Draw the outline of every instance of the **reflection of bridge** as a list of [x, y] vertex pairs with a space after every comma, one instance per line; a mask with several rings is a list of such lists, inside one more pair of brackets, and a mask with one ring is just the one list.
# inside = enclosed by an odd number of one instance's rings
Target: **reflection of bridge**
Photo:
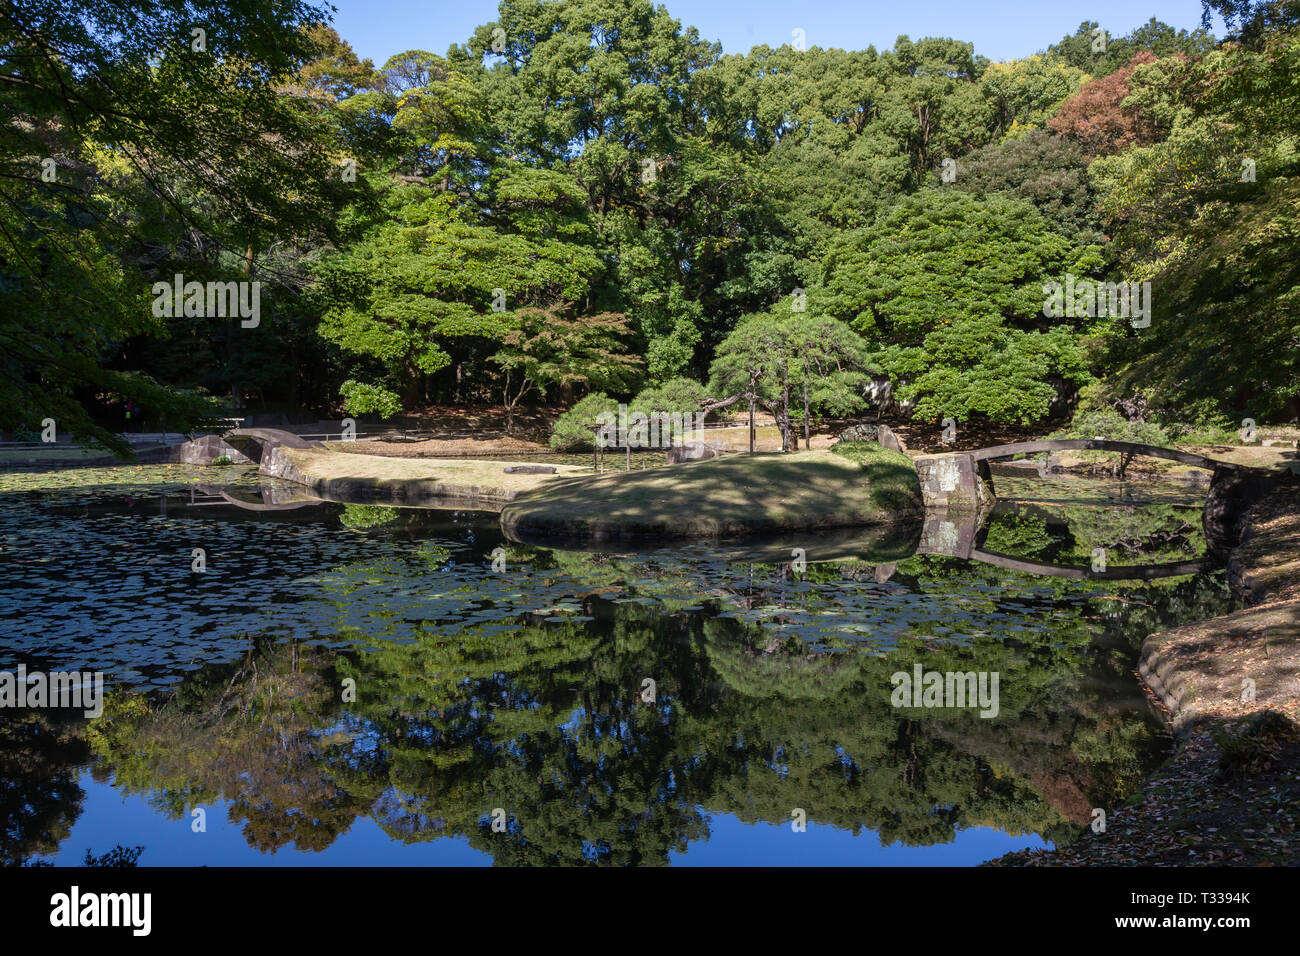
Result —
[[262, 512], [291, 510], [322, 504], [322, 499], [306, 493], [300, 488], [292, 486], [271, 486], [261, 485], [255, 490], [200, 483], [196, 487], [199, 495], [209, 500], [198, 500], [192, 488], [190, 506], [232, 505], [244, 510]]
[[1126, 566], [1112, 566], [1094, 572], [1091, 568], [1027, 560], [986, 550], [976, 546], [985, 523], [980, 512], [968, 511], [928, 512], [916, 554], [934, 554], [976, 561], [1011, 570], [1041, 575], [1084, 580], [1113, 580], [1152, 579], [1197, 573], [1216, 566], [1218, 562], [1208, 557], [1188, 561]]
[[[1071, 450], [1107, 451], [1123, 454], [1126, 459], [1138, 455], [1175, 461], [1213, 472], [1201, 519], [1211, 552], [1222, 553], [1236, 544], [1241, 514], [1272, 484], [1273, 476], [1265, 470], [1218, 460], [1179, 450], [1132, 442], [1101, 439], [1060, 439], [1005, 444], [972, 451], [919, 457], [915, 460], [923, 499], [928, 512], [948, 510], [986, 512], [995, 499], [989, 462], [1017, 456]], [[1084, 576], [1111, 577], [1110, 572], [1094, 572]], [[1002, 560], [1015, 560], [996, 555]]]
[[266, 453], [281, 445], [293, 448], [319, 448], [321, 443], [307, 440], [285, 430], [266, 428], [234, 428], [220, 435], [203, 435], [175, 448], [171, 454], [171, 460], [189, 464], [211, 464], [219, 458], [227, 458], [236, 463], [261, 463]]

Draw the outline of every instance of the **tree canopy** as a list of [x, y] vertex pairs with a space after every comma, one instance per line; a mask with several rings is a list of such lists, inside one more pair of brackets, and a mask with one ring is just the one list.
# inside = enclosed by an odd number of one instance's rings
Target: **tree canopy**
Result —
[[[958, 38], [900, 36], [889, 50], [758, 46], [730, 54], [650, 0], [501, 1], [495, 18], [441, 53], [414, 46], [375, 66], [328, 26], [328, 10], [292, 0], [271, 7], [242, 0], [78, 0], [68, 7], [13, 3], [0, 12], [0, 97], [13, 120], [0, 131], [0, 427], [33, 429], [48, 416], [76, 435], [115, 446], [128, 404], [156, 427], [188, 428], [260, 394], [270, 407], [384, 417], [449, 402], [575, 402], [590, 388], [620, 400], [680, 378], [701, 384], [734, 358], [742, 323], [779, 327], [794, 300], [806, 301], [807, 319], [840, 322], [863, 338], [871, 372], [889, 379], [907, 414], [1030, 424], [1065, 414], [1086, 382], [1159, 389], [1169, 410], [1193, 394], [1222, 413], [1297, 414], [1293, 268], [1297, 11], [1289, 1], [1214, 0], [1233, 36], [1226, 40], [1152, 21], [1121, 37], [1090, 21], [1038, 52], [995, 63]], [[1155, 313], [1149, 335], [1108, 317], [1045, 319], [1042, 285], [1067, 278], [1152, 284]], [[226, 315], [154, 315], [149, 290], [180, 275], [188, 282], [260, 282], [261, 322], [250, 328]], [[836, 367], [837, 384], [809, 378], [809, 407], [848, 413], [865, 386]], [[772, 375], [803, 404], [802, 358]], [[557, 367], [585, 349], [618, 373]], [[556, 351], [547, 371], [536, 355], [549, 336]], [[1251, 315], [1251, 337], [1231, 332], [1241, 314]], [[608, 337], [568, 348], [600, 327]]]

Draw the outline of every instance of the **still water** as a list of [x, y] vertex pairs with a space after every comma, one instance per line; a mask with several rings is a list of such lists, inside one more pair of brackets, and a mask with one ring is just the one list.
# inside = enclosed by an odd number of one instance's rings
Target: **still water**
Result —
[[[310, 864], [797, 864], [970, 865], [1019, 848], [1065, 844], [1085, 833], [1094, 809], [1117, 807], [1161, 759], [1169, 744], [1133, 673], [1142, 638], [1160, 628], [1229, 611], [1233, 601], [1220, 569], [1145, 580], [1093, 580], [1030, 572], [934, 553], [934, 528], [910, 527], [741, 543], [587, 550], [506, 541], [493, 512], [300, 501], [292, 488], [244, 474], [218, 486], [186, 468], [101, 470], [95, 487], [35, 479], [0, 492], [0, 669], [101, 671], [109, 687], [98, 719], [68, 710], [0, 709], [0, 862], [80, 864], [86, 855], [139, 846], [139, 865]], [[1110, 567], [1190, 561], [1203, 555], [1199, 492], [1174, 486], [1000, 478], [1000, 504], [983, 529], [969, 529], [977, 552], [1085, 570], [1103, 548]], [[894, 674], [924, 672], [997, 675], [996, 715], [967, 706], [896, 706]]]

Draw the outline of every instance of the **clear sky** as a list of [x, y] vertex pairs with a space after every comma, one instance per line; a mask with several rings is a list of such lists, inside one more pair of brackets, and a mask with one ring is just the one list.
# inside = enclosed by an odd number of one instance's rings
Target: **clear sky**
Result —
[[[1063, 3], [1053, 0], [807, 0], [668, 0], [663, 4], [685, 26], [695, 25], [705, 39], [721, 41], [725, 53], [743, 53], [762, 42], [774, 46], [790, 42], [792, 29], [804, 29], [807, 45], [861, 49], [874, 44], [878, 50], [892, 47], [897, 36], [945, 36], [974, 43], [976, 53], [998, 60], [1022, 57], [1041, 50], [1077, 28], [1085, 20], [1096, 21], [1113, 35], [1123, 35], [1153, 16], [1177, 28], [1192, 29], [1200, 25], [1200, 0], [1089, 0], [1085, 3]], [[476, 26], [496, 20], [497, 0], [331, 0], [338, 10], [333, 25], [358, 53], [380, 65], [391, 55], [411, 48], [443, 54], [451, 43], [464, 42]], [[1222, 23], [1215, 18], [1214, 33], [1223, 36]]]

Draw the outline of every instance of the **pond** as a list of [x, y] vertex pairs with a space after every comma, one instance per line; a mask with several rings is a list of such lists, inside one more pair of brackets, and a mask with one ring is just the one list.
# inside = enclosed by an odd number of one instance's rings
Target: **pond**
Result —
[[[802, 864], [971, 865], [1020, 848], [1066, 844], [1127, 798], [1167, 752], [1168, 738], [1134, 674], [1141, 639], [1160, 628], [1224, 613], [1234, 606], [1222, 569], [1147, 580], [1097, 580], [1036, 574], [927, 551], [927, 529], [862, 530], [781, 540], [583, 551], [506, 541], [492, 512], [301, 501], [296, 489], [225, 468], [223, 475], [172, 466], [71, 473], [3, 477], [0, 490], [0, 670], [102, 672], [107, 689], [97, 718], [74, 709], [0, 708], [0, 862], [76, 864], [117, 847], [141, 847], [139, 865], [308, 864]], [[1182, 486], [1000, 477], [998, 507], [973, 538], [978, 552], [1087, 570], [1102, 550], [1110, 567], [1187, 561], [1204, 555], [1199, 492]]]

